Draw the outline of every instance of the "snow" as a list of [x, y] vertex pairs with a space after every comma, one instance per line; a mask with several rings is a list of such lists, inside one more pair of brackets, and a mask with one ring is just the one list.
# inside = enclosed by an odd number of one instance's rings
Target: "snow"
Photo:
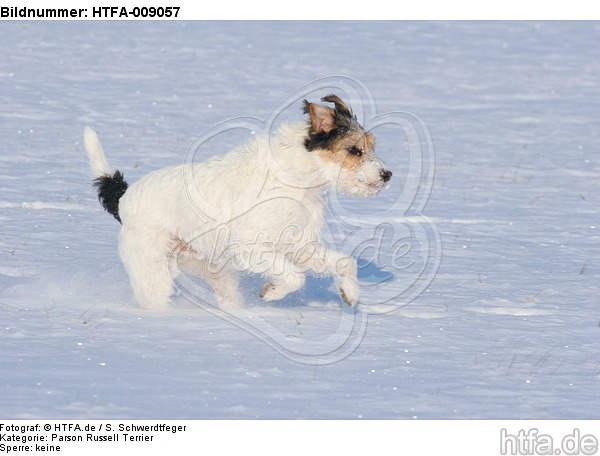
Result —
[[[600, 407], [599, 217], [600, 63], [597, 57], [598, 23], [525, 22], [112, 22], [4, 22], [0, 58], [0, 414], [4, 419], [77, 418], [195, 419], [200, 418], [598, 419]], [[274, 107], [314, 81], [330, 75], [350, 75], [337, 79], [357, 102], [364, 93], [347, 81], [361, 81], [373, 97], [378, 115], [394, 111], [407, 113], [404, 119], [422, 119], [435, 147], [435, 161], [413, 154], [415, 145], [425, 147], [428, 139], [390, 125], [378, 127], [378, 152], [394, 172], [391, 187], [373, 201], [332, 196], [332, 213], [325, 236], [332, 245], [349, 236], [349, 250], [365, 241], [386, 241], [386, 249], [364, 250], [362, 276], [364, 305], [357, 310], [342, 305], [329, 278], [310, 278], [305, 289], [269, 306], [257, 299], [260, 281], [250, 277], [242, 283], [249, 305], [237, 315], [222, 314], [205, 303], [207, 293], [202, 284], [184, 276], [171, 310], [154, 312], [137, 309], [117, 252], [118, 224], [101, 209], [90, 183], [89, 166], [81, 143], [84, 125], [98, 129], [110, 162], [132, 182], [152, 170], [184, 162], [193, 139], [220, 122], [240, 116], [269, 119]], [[413, 260], [390, 272], [366, 261], [376, 257], [389, 264], [390, 246], [399, 239], [409, 240]], [[412, 196], [429, 185], [421, 176], [436, 175], [418, 210], [411, 209]], [[224, 150], [238, 143], [240, 134], [217, 138]], [[294, 104], [279, 119], [301, 118], [300, 103]], [[203, 148], [193, 158], [209, 157]]]

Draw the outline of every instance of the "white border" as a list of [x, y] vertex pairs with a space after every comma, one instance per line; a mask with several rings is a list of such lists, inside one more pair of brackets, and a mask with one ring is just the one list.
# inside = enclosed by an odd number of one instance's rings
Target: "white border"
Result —
[[[600, 435], [599, 421], [518, 421], [441, 421], [341, 421], [337, 420], [325, 421], [230, 421], [190, 421], [108, 420], [82, 421], [28, 420], [16, 421], [2, 420], [2, 433], [6, 433], [6, 425], [27, 426], [39, 426], [35, 432], [9, 432], [26, 436], [44, 436], [47, 440], [42, 445], [60, 445], [60, 456], [96, 456], [129, 456], [133, 454], [216, 455], [304, 456], [325, 455], [363, 456], [367, 455], [388, 456], [409, 455], [414, 456], [449, 455], [472, 456], [511, 454], [526, 455], [555, 454], [599, 455], [598, 446]], [[117, 431], [120, 425], [129, 426], [175, 426], [185, 430], [174, 433], [166, 431]], [[89, 426], [96, 426], [91, 435], [119, 436], [118, 441], [85, 442]], [[83, 442], [59, 442], [50, 440], [53, 434], [65, 436], [83, 436]], [[125, 441], [125, 432], [130, 437], [141, 438], [147, 441]], [[20, 444], [13, 442], [1, 442], [12, 445]], [[548, 441], [553, 445], [549, 453]]]
[[[82, 8], [109, 7], [175, 6], [180, 8], [178, 16], [175, 20], [589, 20], [600, 17], [598, 6], [589, 0], [571, 0], [567, 2], [550, 2], [519, 0], [509, 0], [490, 2], [478, 0], [414, 0], [402, 2], [387, 0], [374, 0], [354, 2], [338, 0], [301, 0], [293, 2], [286, 2], [279, 0], [236, 0], [211, 2], [175, 0], [70, 0], [9, 0], [2, 2], [4, 7], [53, 8]], [[124, 20], [114, 16], [111, 20]], [[87, 20], [94, 20], [89, 13]]]

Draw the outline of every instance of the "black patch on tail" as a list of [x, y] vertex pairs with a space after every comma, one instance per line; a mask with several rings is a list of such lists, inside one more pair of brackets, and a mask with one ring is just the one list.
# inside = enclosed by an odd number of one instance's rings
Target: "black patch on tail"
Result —
[[119, 201], [128, 188], [128, 184], [125, 182], [122, 172], [117, 171], [111, 176], [105, 175], [94, 180], [94, 186], [97, 188], [99, 200], [106, 211], [111, 214], [121, 223], [121, 220], [119, 214]]

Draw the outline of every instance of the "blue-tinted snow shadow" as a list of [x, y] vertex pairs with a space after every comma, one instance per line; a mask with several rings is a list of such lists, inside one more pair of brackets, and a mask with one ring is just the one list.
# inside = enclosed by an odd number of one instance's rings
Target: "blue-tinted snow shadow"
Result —
[[357, 261], [358, 271], [357, 275], [360, 282], [366, 282], [370, 284], [377, 284], [389, 281], [393, 279], [394, 275], [378, 266], [374, 262], [359, 258]]
[[[240, 288], [245, 298], [247, 304], [259, 307], [270, 307], [289, 308], [302, 307], [311, 302], [318, 302], [329, 303], [334, 302], [341, 305], [343, 303], [335, 287], [332, 276], [323, 277], [308, 275], [306, 277], [306, 282], [303, 288], [296, 292], [290, 294], [280, 300], [266, 303], [258, 296], [265, 282], [265, 278], [257, 275], [245, 275], [240, 278]], [[357, 261], [358, 271], [357, 275], [360, 282], [364, 284], [373, 285], [393, 280], [394, 276], [388, 270], [383, 269], [373, 262], [359, 258]]]
[[265, 278], [258, 276], [250, 275], [241, 277], [240, 282], [240, 288], [246, 300], [247, 304], [258, 307], [291, 308], [306, 306], [310, 302], [315, 301], [322, 302], [341, 301], [337, 293], [333, 291], [334, 286], [332, 277], [317, 277], [309, 275], [306, 276], [306, 282], [303, 288], [297, 292], [291, 293], [283, 299], [266, 303], [258, 296], [265, 282]]

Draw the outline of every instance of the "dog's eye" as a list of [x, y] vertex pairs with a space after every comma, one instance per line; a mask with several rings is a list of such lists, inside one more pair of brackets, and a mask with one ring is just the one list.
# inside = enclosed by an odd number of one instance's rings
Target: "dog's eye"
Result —
[[359, 147], [355, 146], [351, 146], [347, 148], [347, 151], [351, 154], [359, 157], [362, 156], [363, 152]]

